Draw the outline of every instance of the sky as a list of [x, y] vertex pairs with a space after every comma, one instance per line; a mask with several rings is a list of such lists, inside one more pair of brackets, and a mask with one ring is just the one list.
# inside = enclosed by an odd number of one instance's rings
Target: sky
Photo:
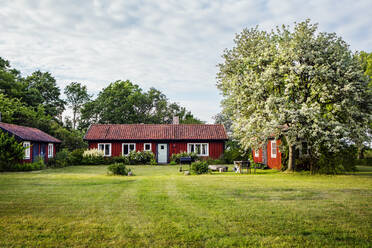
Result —
[[223, 50], [232, 48], [234, 36], [245, 28], [251, 28], [257, 25], [260, 29], [269, 31], [279, 25], [289, 25], [310, 18], [313, 23], [319, 23], [319, 31], [334, 32], [350, 45], [351, 50], [372, 52], [372, 0], [313, 0], [268, 0], [264, 1], [254, 0], [199, 1], [187, 0], [170, 1], [122, 0], [94, 0], [90, 1], [64, 0], [56, 1], [42, 0], [30, 1], [14, 0], [0, 0], [0, 57], [11, 61], [11, 66], [19, 70], [26, 76], [36, 70], [49, 71], [56, 78], [58, 86], [62, 89], [71, 82], [78, 82], [87, 85], [89, 93], [96, 95], [110, 83], [119, 80], [129, 80], [146, 90], [153, 87], [162, 91], [172, 102], [176, 102], [190, 110], [197, 118], [213, 124], [213, 116], [221, 111], [220, 102], [222, 98], [216, 86], [217, 65], [222, 62]]

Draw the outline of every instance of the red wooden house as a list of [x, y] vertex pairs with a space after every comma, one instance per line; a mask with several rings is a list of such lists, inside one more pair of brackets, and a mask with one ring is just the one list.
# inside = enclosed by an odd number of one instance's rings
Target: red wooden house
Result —
[[280, 169], [281, 167], [281, 153], [279, 150], [280, 140], [270, 139], [258, 150], [253, 150], [252, 153], [253, 159], [255, 163], [265, 164], [266, 165], [270, 168], [275, 169]]
[[38, 129], [29, 127], [12, 124], [4, 123], [0, 122], [0, 129], [8, 134], [13, 135], [18, 142], [21, 142], [26, 149], [25, 152], [25, 156], [23, 162], [33, 162], [38, 156], [43, 158], [45, 162], [50, 158], [54, 157], [56, 152], [56, 144], [61, 143], [61, 141], [57, 139]]
[[168, 163], [172, 154], [183, 152], [195, 152], [201, 157], [217, 159], [223, 154], [225, 142], [228, 138], [223, 125], [197, 124], [94, 124], [88, 130], [84, 138], [89, 144], [90, 149], [96, 148], [103, 151], [105, 156], [114, 156], [127, 155], [132, 151], [152, 151], [155, 155], [158, 163]]

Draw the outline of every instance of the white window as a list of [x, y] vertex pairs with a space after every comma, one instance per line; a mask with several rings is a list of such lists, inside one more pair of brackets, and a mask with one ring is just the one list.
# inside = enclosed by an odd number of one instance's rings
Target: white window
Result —
[[30, 143], [29, 141], [25, 141], [24, 143], [23, 141], [23, 147], [26, 148], [25, 151], [25, 157], [23, 158], [27, 159], [30, 159]]
[[54, 154], [54, 147], [53, 143], [49, 143], [48, 146], [48, 158], [52, 158]]
[[151, 143], [144, 143], [144, 151], [151, 151], [152, 150], [151, 147], [152, 149]]
[[111, 143], [99, 143], [98, 146], [98, 150], [99, 150], [103, 151], [104, 155], [105, 156], [109, 156], [107, 157], [111, 156]]
[[255, 157], [257, 157], [258, 159], [259, 155], [259, 150], [258, 149], [254, 151]]
[[123, 143], [122, 146], [122, 155], [127, 155], [132, 151], [136, 151], [136, 144], [134, 143]]
[[271, 156], [272, 158], [276, 158], [277, 153], [277, 149], [276, 140], [272, 140], [271, 143]]
[[207, 143], [188, 143], [188, 153], [195, 153], [199, 156], [209, 156], [209, 144]]

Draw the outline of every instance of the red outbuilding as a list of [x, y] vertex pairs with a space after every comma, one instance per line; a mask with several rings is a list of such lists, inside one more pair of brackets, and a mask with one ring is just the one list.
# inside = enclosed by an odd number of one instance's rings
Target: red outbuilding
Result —
[[228, 138], [225, 129], [223, 125], [201, 124], [93, 124], [88, 130], [84, 138], [89, 144], [90, 149], [96, 148], [103, 151], [105, 156], [126, 156], [132, 151], [151, 151], [155, 154], [157, 162], [161, 164], [168, 163], [171, 155], [183, 152], [196, 152], [200, 157], [217, 159], [223, 154], [224, 150], [225, 142]]
[[61, 143], [61, 141], [57, 139], [38, 129], [29, 127], [12, 124], [0, 122], [0, 130], [1, 130], [15, 137], [18, 142], [22, 143], [25, 148], [25, 156], [22, 162], [34, 162], [37, 157], [40, 157], [44, 159], [44, 161], [48, 161], [49, 158], [53, 158], [56, 153], [56, 144]]
[[252, 153], [253, 159], [255, 163], [265, 164], [266, 165], [270, 168], [275, 169], [280, 169], [281, 167], [281, 153], [279, 150], [280, 140], [270, 139], [258, 150], [253, 150]]

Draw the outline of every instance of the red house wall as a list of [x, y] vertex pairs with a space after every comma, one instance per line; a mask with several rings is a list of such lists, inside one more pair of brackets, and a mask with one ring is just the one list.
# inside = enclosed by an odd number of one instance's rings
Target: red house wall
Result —
[[[45, 147], [44, 161], [47, 162], [49, 160], [48, 155], [48, 148], [49, 150], [48, 144], [50, 143], [44, 143], [32, 142], [31, 140], [30, 145], [31, 145], [30, 150], [30, 158], [28, 159], [23, 159], [22, 162], [25, 163], [32, 163], [33, 157], [34, 144], [39, 144], [38, 149], [38, 154], [40, 154], [41, 150], [40, 144], [44, 144], [46, 148]], [[55, 143], [51, 143], [53, 144], [53, 157], [55, 157], [56, 153], [56, 145]]]
[[176, 141], [170, 142], [166, 141], [162, 142], [161, 141], [157, 142], [147, 142], [139, 141], [141, 142], [129, 141], [104, 141], [100, 142], [90, 141], [89, 144], [89, 149], [98, 149], [98, 143], [111, 143], [111, 156], [122, 156], [122, 143], [136, 143], [136, 151], [143, 151], [144, 143], [151, 143], [151, 148], [153, 153], [156, 154], [157, 148], [157, 144], [161, 143], [164, 144], [169, 144], [169, 148], [168, 159], [174, 154], [182, 152], [187, 152], [187, 143], [209, 143], [209, 157], [214, 159], [218, 159], [222, 155], [224, 151], [224, 141], [203, 142], [193, 141], [186, 142], [182, 141]]
[[276, 140], [276, 158], [272, 158], [271, 155], [271, 141], [270, 139], [267, 145], [267, 151], [268, 155], [267, 162], [268, 167], [275, 169], [280, 169], [281, 167], [281, 154], [279, 150], [280, 140]]
[[258, 151], [259, 152], [259, 156], [257, 158], [255, 152], [256, 151], [252, 150], [252, 154], [254, 162], [257, 163], [262, 163], [263, 161], [263, 152], [261, 147]]

